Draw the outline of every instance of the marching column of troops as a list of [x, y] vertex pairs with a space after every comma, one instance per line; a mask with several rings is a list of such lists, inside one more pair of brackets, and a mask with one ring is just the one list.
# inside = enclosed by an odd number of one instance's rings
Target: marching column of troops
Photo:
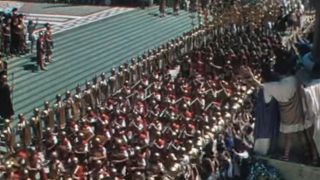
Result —
[[258, 77], [262, 67], [273, 63], [274, 51], [282, 48], [281, 37], [266, 27], [256, 23], [245, 23], [241, 25], [227, 25], [218, 27], [204, 26], [194, 29], [156, 49], [150, 50], [142, 56], [120, 66], [118, 70], [112, 69], [110, 75], [104, 73], [85, 84], [85, 89], [78, 85], [75, 92], [68, 91], [64, 96], [57, 95], [54, 103], [45, 102], [43, 110], [36, 108], [32, 117], [28, 120], [21, 114], [16, 128], [11, 127], [11, 120], [7, 119], [1, 136], [9, 152], [0, 161], [0, 167], [4, 179], [136, 179], [206, 179], [211, 178], [221, 179], [246, 177], [248, 169], [246, 166], [248, 155], [253, 146], [253, 126], [254, 120], [251, 115], [253, 99], [251, 98], [252, 88], [245, 79], [239, 78], [238, 70], [241, 65], [250, 66]]
[[[180, 37], [171, 41], [157, 49], [151, 50], [130, 62], [120, 66], [118, 70], [112, 69], [110, 75], [102, 74], [91, 82], [86, 82], [84, 90], [79, 85], [74, 93], [67, 91], [65, 96], [57, 95], [52, 107], [50, 102], [45, 102], [43, 110], [36, 108], [30, 120], [25, 119], [24, 115], [20, 114], [16, 132], [11, 126], [10, 120], [6, 120], [2, 135], [9, 153], [2, 161], [0, 168], [3, 170], [5, 179], [112, 179], [190, 179], [225, 178], [244, 177], [247, 173], [245, 165], [247, 156], [253, 145], [252, 133], [253, 129], [251, 87], [237, 75], [238, 69], [241, 65], [251, 66], [257, 74], [261, 71], [262, 64], [269, 64], [274, 55], [273, 50], [282, 47], [280, 38], [268, 28], [252, 23], [241, 26], [226, 26], [218, 29], [206, 27], [196, 28]], [[16, 133], [20, 137], [20, 143], [15, 143]], [[230, 171], [237, 166], [239, 171]]]
[[[18, 11], [15, 7], [10, 14], [0, 13], [0, 57], [6, 57], [8, 58], [14, 55], [18, 56], [23, 55], [29, 52], [33, 53], [34, 47], [36, 44], [37, 56], [37, 63], [42, 70], [44, 70], [47, 63], [50, 63], [52, 59], [52, 53], [53, 45], [52, 32], [50, 24], [46, 24], [45, 29], [40, 29], [36, 30], [38, 24], [30, 20], [26, 26], [24, 20], [24, 14], [18, 14]], [[38, 32], [39, 34], [39, 38], [36, 38]], [[26, 44], [29, 40], [30, 45]]]

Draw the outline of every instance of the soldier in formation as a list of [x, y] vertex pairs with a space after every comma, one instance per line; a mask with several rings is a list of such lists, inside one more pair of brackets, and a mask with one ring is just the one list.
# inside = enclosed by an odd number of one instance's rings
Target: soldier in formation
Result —
[[[23, 146], [35, 147], [30, 151], [19, 146], [10, 145], [11, 140], [8, 135], [11, 131], [10, 126], [6, 126], [7, 131], [4, 137], [10, 150], [21, 153], [13, 153], [6, 161], [11, 166], [5, 167], [5, 176], [15, 175], [21, 177], [48, 179], [59, 177], [63, 179], [207, 179], [228, 179], [245, 177], [247, 172], [243, 166], [247, 161], [254, 144], [253, 139], [253, 127], [254, 119], [251, 113], [253, 109], [253, 100], [251, 95], [254, 89], [242, 75], [239, 67], [248, 66], [254, 69], [255, 76], [259, 77], [263, 64], [272, 64], [274, 55], [278, 48], [282, 48], [281, 41], [276, 34], [265, 27], [246, 23], [239, 26], [225, 26], [219, 30], [206, 27], [199, 27], [168, 43], [139, 57], [120, 67], [118, 73], [114, 68], [108, 78], [105, 74], [94, 78], [93, 82], [86, 82], [85, 87], [78, 86], [75, 94], [69, 91], [64, 96], [58, 95], [52, 109], [47, 101], [44, 105], [43, 110], [35, 109], [34, 114], [28, 122], [20, 115], [19, 136], [29, 137], [30, 127], [33, 141], [23, 141]], [[238, 165], [243, 168], [237, 172], [231, 170]], [[24, 163], [18, 163], [21, 158], [25, 159]]]

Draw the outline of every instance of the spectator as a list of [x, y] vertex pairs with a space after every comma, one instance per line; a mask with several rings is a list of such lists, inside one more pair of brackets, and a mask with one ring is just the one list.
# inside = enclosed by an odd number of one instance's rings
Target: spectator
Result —
[[11, 89], [8, 83], [8, 80], [6, 75], [4, 75], [1, 77], [0, 84], [0, 115], [1, 117], [6, 119], [10, 119], [14, 114], [13, 106], [11, 100]]
[[[280, 112], [280, 132], [284, 134], [285, 140], [283, 159], [287, 161], [289, 160], [292, 143], [292, 138], [294, 133], [298, 133], [302, 134], [304, 130], [309, 129], [312, 124], [305, 121], [301, 99], [301, 89], [296, 78], [292, 73], [292, 66], [289, 61], [290, 57], [287, 52], [281, 51], [277, 54], [277, 62], [275, 66], [275, 72], [280, 76], [280, 81], [276, 82], [272, 82], [266, 83], [261, 84], [254, 76], [250, 68], [244, 68], [244, 71], [248, 72], [247, 74], [255, 85], [263, 87], [264, 91], [264, 95], [265, 99], [269, 99], [274, 98], [279, 102]], [[313, 163], [317, 164], [317, 156], [315, 147], [314, 143], [312, 143], [311, 146], [312, 157]], [[307, 140], [309, 143], [314, 141], [308, 135]], [[301, 141], [305, 142], [304, 135], [300, 135], [303, 141]]]

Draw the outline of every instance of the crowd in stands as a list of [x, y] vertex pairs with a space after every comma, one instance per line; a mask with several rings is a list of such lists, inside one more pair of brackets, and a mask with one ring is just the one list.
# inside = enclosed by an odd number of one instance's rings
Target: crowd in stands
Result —
[[[56, 95], [56, 102], [45, 102], [42, 109], [36, 108], [31, 118], [25, 118], [23, 114], [19, 114], [17, 127], [12, 127], [12, 119], [6, 119], [1, 136], [8, 152], [0, 159], [0, 167], [3, 179], [128, 179], [233, 179], [245, 179], [248, 173], [252, 150], [255, 144], [254, 135], [255, 119], [252, 113], [257, 100], [255, 90], [262, 82], [275, 81], [280, 82], [291, 73], [291, 69], [286, 69], [290, 55], [283, 45], [281, 36], [271, 28], [257, 23], [246, 23], [239, 25], [226, 25], [218, 27], [200, 26], [171, 41], [166, 44], [120, 66], [117, 71], [114, 67], [109, 74], [102, 74], [86, 84], [84, 89], [79, 85], [74, 92], [68, 90], [65, 95]], [[283, 101], [270, 90], [266, 99], [273, 97], [280, 102], [290, 104], [287, 99]], [[286, 97], [295, 94], [297, 86], [291, 84], [290, 91]], [[289, 158], [290, 147], [286, 148], [284, 154], [285, 161]], [[272, 74], [271, 67], [275, 67], [276, 74]], [[281, 119], [279, 123], [288, 123]]]

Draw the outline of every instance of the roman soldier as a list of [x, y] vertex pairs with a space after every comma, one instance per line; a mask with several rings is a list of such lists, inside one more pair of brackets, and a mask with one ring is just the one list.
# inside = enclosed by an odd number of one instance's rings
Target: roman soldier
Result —
[[160, 137], [158, 138], [151, 143], [151, 152], [153, 152], [153, 154], [151, 154], [151, 158], [152, 157], [158, 153], [161, 155], [164, 155], [166, 149], [165, 148], [167, 145], [166, 141], [162, 138]]
[[133, 58], [131, 61], [130, 69], [131, 79], [130, 81], [134, 84], [137, 80], [138, 82], [138, 79], [137, 66], [136, 59]]
[[66, 95], [64, 102], [65, 117], [67, 121], [68, 120], [73, 119], [77, 110], [72, 95], [70, 91], [68, 91], [67, 90]]
[[74, 105], [75, 109], [74, 116], [74, 120], [79, 120], [83, 115], [83, 110], [84, 112], [83, 102], [84, 100], [82, 98], [82, 91], [80, 85], [77, 85], [76, 90], [76, 94], [74, 96]]
[[31, 121], [30, 123], [32, 128], [34, 140], [36, 146], [40, 146], [41, 147], [43, 135], [42, 132], [43, 129], [42, 128], [43, 125], [42, 124], [40, 112], [41, 111], [37, 108], [34, 109], [34, 114], [32, 118], [31, 117]]
[[127, 163], [129, 160], [129, 155], [128, 148], [123, 144], [119, 144], [114, 153], [111, 154], [111, 161], [114, 165], [117, 170], [118, 173], [124, 175], [125, 173], [125, 167]]
[[66, 120], [65, 107], [60, 94], [59, 93], [56, 97], [56, 102], [53, 107], [54, 107], [53, 110], [54, 108], [55, 117], [58, 122], [58, 129], [64, 129], [66, 125]]
[[98, 81], [98, 77], [94, 77], [93, 79], [92, 90], [92, 95], [94, 99], [94, 104], [97, 106], [92, 108], [95, 108], [101, 106], [101, 102], [100, 95], [101, 94], [100, 89], [100, 82]]
[[132, 74], [130, 72], [130, 68], [128, 63], [124, 63], [123, 71], [124, 77], [124, 82], [128, 82], [130, 84], [134, 83], [130, 80], [132, 80]]
[[101, 102], [101, 105], [104, 106], [109, 93], [108, 90], [108, 82], [106, 76], [105, 72], [104, 74], [103, 72], [100, 76], [99, 87], [100, 88], [99, 91], [99, 98]]
[[118, 88], [117, 81], [117, 77], [116, 70], [113, 68], [112, 67], [110, 78], [109, 76], [108, 83], [109, 91], [107, 91], [111, 94], [109, 94], [110, 96], [114, 94], [117, 90]]
[[91, 161], [93, 163], [97, 163], [97, 161], [101, 161], [101, 162], [105, 163], [107, 159], [107, 153], [106, 149], [103, 144], [102, 139], [101, 139], [98, 137], [96, 137], [93, 141], [93, 145], [91, 150], [90, 151], [90, 156], [89, 161]]
[[41, 172], [41, 161], [40, 157], [39, 157], [37, 152], [33, 152], [33, 153], [30, 157], [29, 162], [27, 168], [29, 177], [28, 175], [28, 177], [32, 179], [38, 179], [35, 177], [40, 176]]
[[48, 128], [45, 135], [46, 139], [45, 137], [45, 143], [46, 155], [51, 155], [54, 151], [55, 153], [58, 143], [58, 138], [56, 133], [54, 133], [52, 129]]
[[79, 132], [76, 138], [76, 142], [74, 146], [74, 152], [76, 156], [79, 160], [82, 163], [86, 161], [87, 159], [88, 154], [89, 150], [89, 143], [90, 142], [86, 141], [84, 133], [80, 132]]
[[13, 130], [11, 126], [11, 121], [9, 119], [5, 119], [5, 122], [2, 134], [3, 138], [4, 136], [5, 142], [9, 152], [14, 152], [15, 140], [16, 139], [15, 136], [16, 136], [14, 131]]
[[[66, 159], [71, 155], [72, 151], [72, 145], [70, 140], [69, 140], [65, 131], [62, 131], [59, 137], [58, 148], [57, 147], [58, 151], [58, 152], [61, 157], [61, 159]], [[70, 134], [68, 134], [69, 136], [70, 138]]]
[[81, 180], [86, 180], [87, 172], [86, 166], [85, 166], [81, 163], [80, 162], [76, 162], [75, 168], [73, 169], [72, 174], [72, 179]]
[[37, 63], [41, 69], [42, 70], [46, 70], [45, 65], [45, 41], [43, 32], [41, 32], [40, 31], [39, 36], [37, 40]]
[[50, 108], [50, 105], [48, 101], [47, 100], [44, 104], [44, 110], [42, 112], [42, 118], [44, 122], [44, 126], [45, 128], [49, 128], [53, 130], [55, 127], [54, 111]]
[[22, 144], [23, 147], [28, 147], [30, 145], [31, 141], [31, 130], [30, 126], [26, 121], [24, 115], [21, 113], [20, 112], [18, 119], [19, 117], [19, 123], [17, 125], [18, 135], [19, 133]]
[[101, 160], [97, 160], [93, 167], [90, 170], [90, 178], [100, 180], [111, 178], [111, 174], [108, 169]]
[[137, 70], [138, 81], [139, 80], [141, 80], [142, 76], [142, 75], [145, 71], [144, 65], [143, 62], [142, 57], [138, 57]]
[[[106, 131], [108, 127], [110, 118], [108, 114], [102, 112], [97, 118], [97, 122], [94, 124], [96, 125], [95, 128], [95, 132], [97, 135], [106, 136]], [[102, 110], [103, 109], [99, 110], [102, 111]]]
[[175, 154], [179, 154], [181, 150], [182, 146], [181, 147], [182, 142], [176, 139], [172, 139], [168, 144], [167, 149], [167, 151]]
[[45, 27], [46, 27], [46, 31], [44, 36], [45, 48], [46, 49], [45, 53], [46, 57], [46, 61], [50, 63], [52, 60], [52, 50], [54, 47], [52, 31], [51, 26], [50, 24], [46, 24]]
[[48, 179], [49, 180], [59, 179], [64, 177], [64, 175], [63, 175], [66, 171], [66, 170], [63, 163], [58, 159], [58, 153], [54, 151], [55, 152], [52, 152], [49, 164], [48, 163], [49, 168]]
[[93, 95], [91, 84], [90, 82], [86, 82], [86, 89], [84, 91], [83, 96], [84, 102], [83, 106], [85, 106], [82, 108], [87, 109], [89, 107], [93, 108], [97, 107], [96, 106]]
[[166, 4], [166, 0], [161, 0], [159, 4], [160, 17], [164, 17], [165, 15]]
[[175, 179], [177, 178], [184, 173], [183, 169], [181, 165], [181, 164], [178, 163], [178, 159], [176, 157], [173, 153], [171, 153], [167, 156], [166, 160], [165, 165], [167, 171], [166, 176], [169, 178]]

